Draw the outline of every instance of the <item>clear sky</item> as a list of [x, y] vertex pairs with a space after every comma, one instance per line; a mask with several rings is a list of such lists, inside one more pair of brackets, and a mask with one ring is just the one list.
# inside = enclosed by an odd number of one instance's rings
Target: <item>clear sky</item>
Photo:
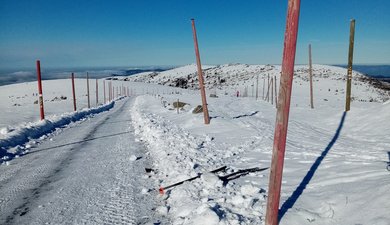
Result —
[[[0, 68], [21, 68], [34, 67], [37, 58], [47, 67], [108, 66], [175, 65], [195, 63], [195, 59], [190, 19], [195, 17], [202, 63], [206, 64], [242, 63], [255, 64], [280, 64], [281, 61], [287, 9], [287, 0], [140, 0], [63, 0], [0, 0]], [[349, 24], [351, 17], [356, 19], [355, 49], [354, 62], [362, 64], [390, 64], [390, 0], [301, 0], [301, 8], [296, 63], [302, 64], [307, 63], [307, 44], [312, 43], [313, 63], [332, 64], [346, 64], [348, 52]]]

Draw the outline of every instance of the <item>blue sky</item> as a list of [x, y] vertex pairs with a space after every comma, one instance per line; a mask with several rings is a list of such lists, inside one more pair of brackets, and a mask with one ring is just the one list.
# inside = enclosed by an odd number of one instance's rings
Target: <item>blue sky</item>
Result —
[[[163, 1], [141, 0], [114, 1], [102, 0], [79, 1], [73, 0], [62, 1], [56, 0], [0, 0], [0, 68], [23, 68], [34, 67], [36, 59], [40, 59], [45, 67], [112, 66], [181, 65], [195, 62], [190, 18], [195, 18], [202, 62], [204, 64], [219, 64], [235, 62], [253, 64], [281, 64], [283, 41], [286, 20], [287, 0], [213, 0], [203, 1], [167, 0]], [[325, 64], [346, 64], [348, 51], [349, 22], [352, 17], [356, 19], [355, 49], [354, 62], [361, 64], [390, 64], [390, 0], [302, 0], [299, 29], [296, 63], [300, 64], [307, 63], [307, 45], [311, 42], [313, 50], [313, 62]]]

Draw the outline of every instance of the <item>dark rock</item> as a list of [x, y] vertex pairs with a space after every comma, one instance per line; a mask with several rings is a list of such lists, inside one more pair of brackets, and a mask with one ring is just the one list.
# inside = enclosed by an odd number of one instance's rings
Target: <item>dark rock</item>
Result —
[[192, 112], [194, 114], [202, 113], [203, 111], [203, 107], [200, 105], [199, 105], [195, 108], [194, 109]]

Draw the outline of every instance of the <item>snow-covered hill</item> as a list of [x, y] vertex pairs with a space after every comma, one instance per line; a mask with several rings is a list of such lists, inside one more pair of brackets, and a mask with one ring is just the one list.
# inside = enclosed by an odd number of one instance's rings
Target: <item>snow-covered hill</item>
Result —
[[[129, 87], [132, 94], [131, 98], [123, 98], [130, 110], [121, 115], [122, 121], [111, 121], [116, 126], [123, 126], [126, 117], [134, 130], [136, 142], [146, 148], [136, 156], [151, 159], [150, 173], [136, 174], [149, 182], [140, 182], [137, 195], [149, 199], [157, 199], [153, 211], [174, 224], [263, 224], [268, 190], [268, 170], [250, 173], [224, 180], [220, 178], [243, 169], [258, 167], [265, 168], [270, 166], [276, 108], [275, 104], [265, 100], [268, 75], [276, 78], [278, 87], [280, 78], [280, 66], [266, 65], [229, 64], [204, 67], [205, 82], [211, 121], [210, 125], [203, 125], [203, 114], [193, 114], [192, 110], [201, 103], [198, 88], [195, 65], [190, 65], [158, 73], [144, 73], [127, 77], [115, 77], [114, 85]], [[314, 65], [314, 109], [310, 109], [308, 74], [306, 66], [296, 66], [294, 80], [281, 200], [281, 224], [388, 224], [390, 204], [387, 197], [390, 186], [390, 172], [385, 169], [390, 159], [390, 110], [389, 91], [385, 86], [358, 73], [353, 72], [352, 103], [350, 112], [344, 114], [346, 69], [330, 66]], [[32, 94], [36, 88], [36, 82], [0, 87], [2, 114], [0, 121], [4, 138], [14, 130], [27, 126], [29, 122], [38, 120], [38, 107], [33, 102], [37, 99]], [[61, 115], [72, 110], [69, 80], [44, 81], [44, 98], [50, 100], [58, 96], [67, 96], [66, 100], [45, 102], [48, 116]], [[86, 200], [82, 198], [67, 199], [67, 209], [49, 209], [54, 218], [58, 214], [71, 216], [77, 209], [78, 205], [99, 205], [98, 209], [112, 208], [99, 198], [90, 198]], [[17, 179], [17, 175], [12, 176], [11, 170], [23, 164], [26, 157], [16, 158], [0, 165], [0, 181]], [[91, 197], [94, 189], [87, 185], [104, 183], [104, 178], [83, 183], [84, 186], [76, 187], [75, 182], [67, 187], [66, 178], [63, 184], [66, 193], [79, 192], [70, 188], [78, 188]], [[85, 80], [79, 79], [76, 90], [81, 109], [86, 106]], [[47, 145], [51, 138], [43, 138], [38, 141], [18, 146], [30, 152], [38, 151], [41, 145]], [[200, 178], [166, 190], [164, 196], [158, 193], [157, 189], [200, 174]], [[129, 201], [129, 196], [115, 195], [115, 203], [120, 204]], [[123, 145], [120, 151], [114, 148], [108, 160], [114, 160], [117, 152], [125, 155]], [[187, 104], [177, 112], [172, 104], [178, 100]], [[36, 221], [51, 222], [43, 214], [35, 213]], [[93, 146], [109, 146], [104, 139], [96, 139]], [[127, 160], [120, 159], [121, 167], [128, 163], [134, 167], [134, 157]], [[46, 135], [61, 138], [63, 127], [58, 127], [55, 133]], [[214, 174], [206, 172], [227, 165], [227, 170]], [[78, 220], [85, 222], [98, 221], [76, 214]], [[92, 216], [104, 215], [104, 211], [98, 213], [90, 211], [94, 207], [86, 209]], [[110, 189], [125, 191], [132, 186], [122, 186]], [[82, 121], [70, 125], [75, 132]], [[115, 167], [115, 160], [103, 164]], [[101, 85], [99, 91], [100, 104], [103, 98]], [[258, 76], [258, 99], [255, 93]], [[89, 153], [86, 149], [82, 156], [88, 158]], [[5, 203], [0, 200], [0, 209]], [[238, 90], [241, 97], [235, 97]], [[125, 222], [130, 219], [121, 217]], [[141, 186], [147, 183], [153, 186]], [[118, 205], [116, 209], [125, 208]], [[44, 206], [40, 211], [45, 212]]]
[[[258, 65], [236, 64], [226, 64], [217, 66], [204, 66], [203, 70], [206, 88], [211, 89], [234, 89], [243, 90], [246, 86], [249, 92], [255, 87], [258, 76], [260, 89], [265, 79], [276, 76], [277, 81], [280, 79], [281, 66], [277, 65]], [[313, 65], [314, 92], [321, 97], [326, 97], [320, 100], [326, 99], [331, 101], [333, 96], [338, 100], [342, 99], [345, 93], [346, 69], [339, 67], [324, 65]], [[155, 72], [138, 74], [125, 79], [130, 81], [152, 83], [184, 88], [195, 89], [199, 89], [199, 84], [195, 64], [185, 66], [159, 73]], [[389, 91], [390, 87], [388, 84], [354, 71], [353, 74], [353, 88], [352, 97], [354, 101], [384, 102], [390, 99]], [[308, 74], [308, 67], [299, 65], [295, 67], [294, 81], [295, 83], [294, 90], [303, 90], [307, 92], [304, 96], [307, 95], [309, 75]]]

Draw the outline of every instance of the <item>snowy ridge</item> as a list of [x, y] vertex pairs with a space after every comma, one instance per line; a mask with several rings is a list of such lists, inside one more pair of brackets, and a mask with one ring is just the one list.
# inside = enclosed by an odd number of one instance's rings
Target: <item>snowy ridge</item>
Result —
[[[216, 89], [239, 89], [243, 94], [245, 88], [250, 92], [254, 86], [258, 76], [260, 84], [263, 85], [263, 79], [268, 79], [268, 76], [275, 77], [279, 82], [281, 69], [281, 65], [259, 65], [237, 64], [226, 64], [215, 66], [204, 66], [203, 70], [206, 88], [211, 90]], [[136, 82], [140, 82], [160, 84], [175, 87], [179, 87], [187, 89], [199, 89], [199, 84], [196, 69], [196, 65], [193, 64], [158, 73], [139, 74], [125, 78], [125, 80]], [[352, 93], [352, 100], [364, 102], [371, 101], [383, 102], [390, 99], [390, 95], [388, 91], [390, 88], [385, 86], [386, 84], [379, 81], [374, 78], [370, 78], [358, 72], [353, 71], [352, 81], [354, 90]], [[313, 68], [314, 89], [318, 83], [328, 83], [329, 89], [313, 90], [316, 92], [324, 92], [320, 95], [328, 95], [326, 99], [330, 101], [330, 96], [345, 93], [346, 69], [341, 67], [315, 64]], [[294, 84], [299, 85], [305, 90], [308, 85], [308, 66], [304, 65], [295, 65]], [[293, 87], [293, 91], [297, 88]]]
[[1, 148], [0, 156], [4, 161], [15, 155], [23, 154], [24, 151], [20, 152], [13, 153], [7, 152], [7, 149], [21, 145], [25, 144], [31, 139], [37, 139], [43, 136], [52, 132], [58, 128], [60, 128], [68, 124], [85, 118], [91, 115], [103, 112], [109, 110], [115, 106], [115, 100], [109, 103], [95, 108], [88, 109], [84, 109], [74, 112], [70, 112], [59, 115], [52, 115], [45, 119], [41, 121], [31, 122], [14, 127], [4, 127], [0, 129], [0, 144]]

